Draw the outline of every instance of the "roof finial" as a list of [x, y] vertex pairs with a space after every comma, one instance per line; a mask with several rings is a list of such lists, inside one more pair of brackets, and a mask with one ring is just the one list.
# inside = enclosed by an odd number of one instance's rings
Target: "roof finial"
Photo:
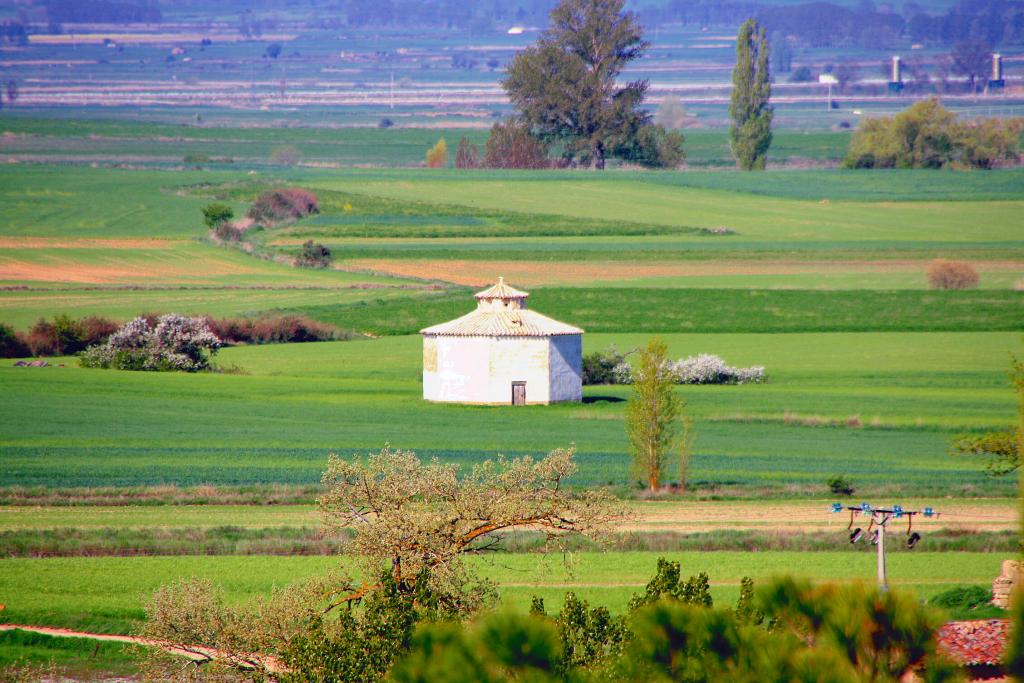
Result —
[[504, 284], [504, 281], [503, 276], [499, 276], [498, 284]]

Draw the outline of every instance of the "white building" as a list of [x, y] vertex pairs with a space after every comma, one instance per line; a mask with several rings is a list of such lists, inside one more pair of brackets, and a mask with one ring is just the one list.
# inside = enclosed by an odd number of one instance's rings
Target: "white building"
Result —
[[501, 278], [497, 284], [475, 295], [477, 309], [455, 320], [423, 329], [423, 397], [430, 401], [496, 405], [545, 404], [564, 401], [580, 401], [582, 397], [582, 330], [550, 318], [525, 307], [528, 293], [511, 288]]

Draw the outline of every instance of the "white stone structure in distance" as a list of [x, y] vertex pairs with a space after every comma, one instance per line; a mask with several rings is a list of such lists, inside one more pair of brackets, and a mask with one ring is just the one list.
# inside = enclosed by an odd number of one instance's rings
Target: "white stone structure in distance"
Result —
[[528, 293], [513, 289], [500, 278], [497, 284], [476, 294], [477, 309], [452, 321], [423, 329], [423, 396], [427, 401], [496, 405], [546, 404], [582, 400], [582, 329], [557, 321], [527, 308]]

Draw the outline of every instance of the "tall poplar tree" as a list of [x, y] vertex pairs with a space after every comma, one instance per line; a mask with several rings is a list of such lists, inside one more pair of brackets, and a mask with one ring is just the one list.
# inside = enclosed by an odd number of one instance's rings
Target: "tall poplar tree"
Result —
[[678, 439], [679, 419], [683, 406], [675, 391], [676, 378], [668, 367], [667, 345], [659, 338], [652, 338], [644, 349], [639, 350], [638, 360], [633, 369], [633, 392], [626, 409], [626, 429], [634, 461], [634, 469], [637, 475], [646, 479], [650, 491], [656, 491], [661, 488], [667, 458]]
[[764, 170], [768, 153], [772, 140], [771, 126], [774, 108], [769, 104], [771, 90], [769, 68], [769, 46], [765, 31], [754, 19], [749, 19], [741, 26], [737, 40], [737, 56], [732, 78], [733, 86], [729, 111], [732, 122], [730, 128], [730, 147], [739, 167], [744, 170]]

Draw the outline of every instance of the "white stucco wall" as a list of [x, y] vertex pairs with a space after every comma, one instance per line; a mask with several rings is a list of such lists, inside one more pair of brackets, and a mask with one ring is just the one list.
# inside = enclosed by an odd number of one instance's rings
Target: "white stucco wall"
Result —
[[425, 400], [476, 403], [487, 402], [483, 384], [473, 378], [485, 377], [488, 371], [489, 353], [489, 340], [481, 337], [443, 337], [423, 335], [423, 390]]
[[550, 338], [549, 384], [551, 402], [569, 401], [582, 401], [582, 335], [559, 335]]
[[512, 400], [512, 382], [526, 382], [526, 404], [549, 403], [549, 346], [547, 337], [493, 337], [490, 350], [488, 403], [503, 404], [510, 404]]
[[508, 405], [512, 403], [512, 382], [526, 382], [526, 403], [539, 404], [567, 400], [581, 400], [581, 337], [577, 335], [550, 337], [456, 337], [423, 335], [423, 397], [429, 401]]

